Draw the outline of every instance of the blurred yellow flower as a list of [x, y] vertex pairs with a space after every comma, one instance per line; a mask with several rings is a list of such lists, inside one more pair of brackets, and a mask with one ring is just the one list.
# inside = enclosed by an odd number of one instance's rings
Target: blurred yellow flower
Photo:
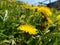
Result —
[[33, 10], [33, 6], [31, 4], [29, 7], [30, 10]]
[[52, 24], [54, 22], [49, 18], [47, 18], [46, 24]]
[[38, 33], [37, 29], [33, 26], [32, 25], [24, 24], [25, 25], [21, 25], [16, 29], [21, 30], [27, 33], [32, 34], [34, 35]]
[[50, 8], [42, 6], [30, 6], [29, 9], [34, 11], [38, 13], [42, 12], [40, 13], [44, 14], [45, 17], [51, 16], [52, 14], [51, 10], [50, 9]]
[[38, 6], [34, 6], [33, 9], [35, 12], [39, 12], [39, 7]]
[[38, 12], [38, 8], [40, 7], [36, 6], [31, 6], [30, 4], [29, 9], [34, 11], [37, 12]]
[[59, 20], [60, 20], [60, 15], [56, 16], [56, 19]]
[[53, 15], [52, 14], [52, 13], [50, 9], [51, 8], [45, 7], [41, 7], [40, 6], [39, 11], [44, 14], [45, 17]]

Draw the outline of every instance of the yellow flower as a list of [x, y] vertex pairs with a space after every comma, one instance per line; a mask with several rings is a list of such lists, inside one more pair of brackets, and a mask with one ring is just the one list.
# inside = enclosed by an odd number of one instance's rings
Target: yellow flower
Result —
[[51, 10], [47, 7], [41, 7], [40, 6], [39, 11], [44, 14], [45, 17], [51, 16], [52, 14]]
[[49, 18], [48, 17], [46, 23], [48, 24], [52, 24], [54, 22]]
[[38, 6], [34, 6], [33, 9], [35, 12], [39, 12], [39, 7]]
[[29, 7], [30, 10], [33, 10], [33, 6], [31, 4]]
[[16, 29], [21, 30], [27, 33], [32, 34], [34, 35], [38, 33], [37, 29], [33, 26], [32, 25], [24, 24], [25, 25], [21, 25]]
[[38, 8], [40, 7], [36, 6], [29, 6], [29, 9], [34, 11], [37, 12], [38, 12]]
[[60, 15], [59, 15], [55, 18], [58, 20], [60, 20]]

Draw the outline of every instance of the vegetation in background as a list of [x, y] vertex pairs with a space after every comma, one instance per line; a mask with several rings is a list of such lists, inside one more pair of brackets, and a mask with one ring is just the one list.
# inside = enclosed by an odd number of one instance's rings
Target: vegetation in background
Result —
[[60, 45], [60, 11], [56, 10], [57, 9], [52, 9], [45, 6], [39, 6], [29, 5], [22, 2], [18, 2], [15, 0], [0, 0], [0, 45]]

